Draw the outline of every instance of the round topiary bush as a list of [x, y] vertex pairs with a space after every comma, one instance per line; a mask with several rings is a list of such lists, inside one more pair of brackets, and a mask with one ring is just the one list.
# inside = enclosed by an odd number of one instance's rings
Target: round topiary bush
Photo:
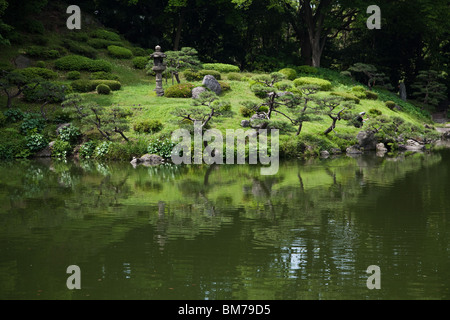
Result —
[[396, 104], [395, 102], [391, 101], [386, 101], [385, 103], [386, 107], [387, 107], [392, 110], [395, 108]]
[[121, 59], [129, 59], [133, 56], [132, 51], [126, 48], [114, 45], [111, 45], [107, 47], [108, 52], [110, 56]]
[[134, 68], [139, 69], [145, 69], [149, 61], [149, 58], [144, 56], [140, 56], [133, 58], [132, 62], [134, 67]]
[[191, 98], [192, 96], [192, 90], [195, 86], [193, 84], [189, 83], [185, 83], [183, 84], [177, 84], [170, 87], [165, 90], [165, 92], [164, 96], [170, 98]]
[[111, 93], [111, 90], [109, 86], [105, 84], [99, 84], [96, 88], [97, 93], [100, 94], [107, 95]]
[[294, 69], [290, 68], [283, 68], [285, 69], [281, 69], [279, 72], [285, 75], [288, 80], [295, 80], [297, 77], [297, 73]]
[[71, 80], [76, 80], [80, 79], [81, 75], [82, 74], [78, 71], [71, 71], [66, 74], [66, 79]]
[[226, 92], [231, 91], [231, 87], [229, 83], [223, 81], [219, 81], [219, 83], [222, 89], [222, 92]]

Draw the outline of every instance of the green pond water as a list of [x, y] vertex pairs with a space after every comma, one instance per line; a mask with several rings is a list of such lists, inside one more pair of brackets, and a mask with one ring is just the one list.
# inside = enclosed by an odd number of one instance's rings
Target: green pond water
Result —
[[[450, 152], [404, 156], [395, 159], [379, 158], [374, 155], [282, 162], [277, 175], [261, 177], [259, 167], [249, 165], [133, 167], [129, 164], [61, 161], [0, 162], [0, 299], [175, 299], [188, 300], [281, 299], [450, 299]], [[69, 290], [66, 284], [70, 264], [80, 267], [81, 290]], [[380, 289], [368, 290], [366, 269], [373, 264], [380, 267]]]

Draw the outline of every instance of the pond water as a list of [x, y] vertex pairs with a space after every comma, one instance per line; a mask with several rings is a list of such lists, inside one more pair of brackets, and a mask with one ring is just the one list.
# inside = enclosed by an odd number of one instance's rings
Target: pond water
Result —
[[[276, 176], [261, 176], [259, 168], [247, 165], [134, 167], [129, 164], [61, 161], [0, 162], [0, 299], [180, 299], [184, 300], [255, 299], [450, 299], [450, 152], [437, 154], [410, 155], [392, 159], [370, 155], [283, 162]], [[80, 267], [81, 290], [69, 290], [66, 285], [70, 264]], [[370, 265], [380, 266], [380, 289], [369, 290], [366, 284], [369, 275], [366, 271]]]

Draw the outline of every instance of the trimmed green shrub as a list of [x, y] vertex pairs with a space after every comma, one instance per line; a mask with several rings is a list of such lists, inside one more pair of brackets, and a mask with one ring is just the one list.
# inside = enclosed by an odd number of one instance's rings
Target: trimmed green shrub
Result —
[[41, 61], [36, 61], [35, 66], [35, 67], [42, 68], [46, 68], [46, 64], [45, 62], [40, 60]]
[[70, 31], [67, 35], [67, 37], [73, 40], [81, 42], [87, 42], [89, 39], [89, 35], [85, 32], [78, 30], [75, 29], [75, 30]]
[[382, 112], [380, 110], [373, 108], [369, 110], [368, 113], [375, 117], [378, 116], [382, 115]]
[[255, 114], [255, 110], [247, 107], [246, 106], [242, 106], [240, 109], [240, 113], [243, 117], [248, 118], [254, 115]]
[[150, 58], [148, 57], [142, 56], [138, 56], [134, 58], [133, 57], [132, 61], [134, 68], [139, 69], [145, 69], [148, 63]]
[[235, 72], [232, 72], [227, 74], [227, 79], [231, 81], [242, 81], [243, 75], [239, 73]]
[[132, 51], [126, 48], [114, 45], [111, 45], [107, 47], [108, 52], [110, 56], [121, 59], [129, 59], [133, 56]]
[[89, 39], [87, 42], [88, 45], [96, 49], [106, 49], [108, 46], [113, 45], [121, 45], [121, 42], [108, 40], [104, 39], [94, 38], [93, 39]]
[[106, 85], [113, 91], [117, 91], [121, 89], [121, 84], [119, 81], [113, 80], [91, 80], [92, 85], [95, 89], [98, 85], [102, 84]]
[[197, 72], [196, 72], [192, 70], [185, 70], [183, 73], [184, 76], [187, 81], [201, 81], [203, 77]]
[[137, 57], [147, 57], [147, 55], [148, 55], [146, 50], [140, 47], [131, 47], [130, 50], [131, 50], [133, 55]]
[[56, 79], [58, 77], [57, 73], [49, 69], [37, 67], [27, 67], [27, 68], [16, 70], [15, 72], [19, 73], [31, 79], [32, 78], [42, 78], [48, 80]]
[[395, 102], [391, 101], [386, 101], [385, 103], [386, 107], [387, 107], [392, 110], [395, 108], [396, 104]]
[[96, 58], [97, 56], [97, 51], [93, 48], [88, 45], [82, 44], [78, 42], [68, 39], [64, 39], [63, 42], [64, 47], [70, 51], [72, 53], [81, 55], [90, 58]]
[[90, 92], [96, 90], [97, 86], [101, 84], [107, 85], [112, 91], [116, 91], [121, 89], [121, 83], [117, 81], [113, 80], [92, 80], [80, 79], [72, 82], [71, 85], [74, 91], [79, 92]]
[[285, 69], [280, 69], [282, 70], [278, 71], [286, 76], [286, 79], [293, 81], [294, 80], [297, 78], [297, 73], [294, 69], [290, 68], [283, 68]]
[[298, 87], [309, 85], [315, 85], [319, 87], [321, 91], [327, 91], [331, 90], [332, 86], [332, 85], [330, 81], [318, 78], [308, 77], [301, 77], [294, 80], [294, 85]]
[[231, 87], [229, 83], [223, 81], [219, 81], [219, 83], [222, 89], [222, 92], [226, 92], [231, 91]]
[[78, 71], [71, 71], [66, 74], [66, 79], [71, 80], [76, 80], [80, 79], [81, 75], [82, 74]]
[[318, 69], [314, 67], [308, 65], [298, 66], [297, 69], [298, 73], [307, 74], [316, 74], [318, 73]]
[[214, 63], [205, 63], [207, 64], [203, 64], [203, 68], [209, 70], [214, 70], [222, 73], [235, 72], [240, 72], [240, 70], [238, 66], [230, 65], [232, 64]]
[[367, 89], [362, 86], [355, 86], [350, 89], [354, 92], [361, 92], [365, 93]]
[[103, 29], [98, 29], [91, 33], [92, 38], [93, 37], [107, 40], [114, 41], [120, 41], [120, 35], [117, 34], [117, 33]]
[[45, 47], [35, 46], [30, 46], [25, 50], [25, 54], [30, 57], [43, 59], [45, 60], [56, 59], [60, 57], [60, 52], [57, 50], [49, 49]]
[[366, 94], [366, 98], [372, 100], [377, 100], [378, 98], [378, 94], [375, 92], [371, 91], [367, 91], [365, 92]]
[[165, 92], [164, 96], [170, 98], [191, 98], [192, 96], [192, 90], [195, 86], [193, 84], [189, 83], [185, 83], [183, 84], [177, 84], [170, 87], [165, 90]]
[[55, 62], [55, 67], [60, 70], [73, 71], [80, 71], [82, 70], [94, 72], [97, 71], [101, 71], [110, 72], [112, 68], [112, 64], [107, 61], [103, 60], [94, 60], [87, 57], [76, 55], [70, 55], [59, 58]]
[[163, 127], [163, 124], [158, 120], [145, 120], [134, 124], [133, 128], [135, 132], [140, 133], [153, 133], [161, 131]]
[[107, 95], [111, 93], [111, 91], [110, 87], [104, 84], [99, 84], [96, 88], [97, 93], [100, 94]]
[[110, 62], [100, 59], [98, 60], [91, 60], [90, 62], [87, 70], [93, 72], [99, 71], [110, 72], [112, 69], [112, 65]]
[[357, 104], [361, 103], [360, 102], [360, 99], [354, 95], [350, 93], [346, 92], [331, 92], [330, 94], [334, 96], [338, 96], [341, 97], [346, 101], [353, 101]]
[[80, 79], [72, 82], [71, 85], [74, 91], [77, 92], [86, 92], [93, 91], [91, 81], [86, 79]]
[[199, 70], [198, 73], [201, 79], [199, 80], [201, 80], [205, 77], [203, 76], [209, 75], [213, 76], [216, 80], [221, 80], [221, 74], [217, 71], [213, 70], [209, 70], [205, 69], [206, 70]]
[[90, 80], [112, 80], [119, 81], [119, 77], [118, 75], [107, 72], [102, 71], [98, 71], [91, 74], [89, 77]]
[[259, 107], [258, 112], [266, 112], [266, 114], [269, 110], [269, 107], [265, 106], [260, 106], [260, 109]]

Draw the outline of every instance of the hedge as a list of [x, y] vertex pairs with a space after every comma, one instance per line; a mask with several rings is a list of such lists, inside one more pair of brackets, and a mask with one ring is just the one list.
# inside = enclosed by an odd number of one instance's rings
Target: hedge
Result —
[[37, 67], [27, 67], [27, 68], [16, 70], [15, 72], [19, 73], [31, 79], [32, 78], [41, 78], [49, 80], [55, 79], [59, 76], [58, 75], [57, 73], [49, 69]]
[[45, 60], [56, 59], [60, 57], [60, 52], [57, 50], [51, 49], [45, 48], [47, 47], [34, 46], [30, 46], [25, 50], [25, 54], [30, 57], [43, 59]]
[[113, 57], [121, 59], [129, 59], [133, 56], [132, 51], [126, 48], [114, 45], [111, 45], [107, 47], [108, 53]]
[[119, 45], [122, 43], [118, 41], [114, 41], [103, 39], [96, 38], [92, 38], [87, 41], [87, 43], [88, 45], [94, 48], [98, 49], [102, 49], [106, 48], [111, 45]]
[[224, 73], [233, 72], [240, 72], [240, 70], [238, 66], [230, 65], [232, 64], [214, 63], [207, 63], [202, 65], [204, 69], [213, 70]]
[[90, 80], [114, 80], [119, 81], [120, 77], [116, 74], [114, 74], [102, 71], [98, 71], [91, 74], [89, 77]]
[[117, 33], [103, 29], [98, 29], [91, 33], [92, 38], [93, 37], [107, 40], [114, 41], [120, 41], [120, 35], [117, 34]]
[[102, 60], [94, 60], [83, 56], [75, 55], [70, 55], [59, 58], [55, 62], [55, 67], [60, 70], [73, 71], [79, 71], [84, 70], [93, 72], [97, 71], [101, 71], [110, 72], [112, 69], [112, 65], [108, 61]]
[[301, 77], [294, 80], [294, 85], [298, 87], [309, 85], [315, 85], [319, 87], [321, 91], [327, 91], [331, 90], [332, 86], [331, 82], [330, 81], [318, 78], [306, 77]]

